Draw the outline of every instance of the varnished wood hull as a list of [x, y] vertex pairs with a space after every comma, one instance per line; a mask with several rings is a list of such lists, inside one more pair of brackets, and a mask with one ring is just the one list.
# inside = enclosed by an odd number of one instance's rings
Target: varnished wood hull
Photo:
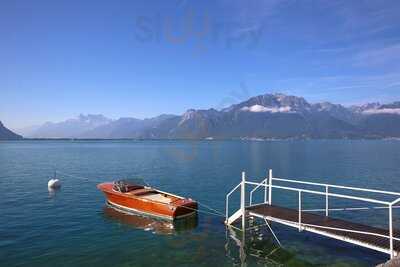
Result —
[[197, 203], [192, 200], [178, 197], [174, 202], [168, 204], [160, 202], [154, 201], [137, 196], [119, 192], [113, 190], [113, 183], [102, 183], [97, 186], [105, 195], [108, 203], [118, 208], [126, 211], [131, 212], [153, 216], [165, 219], [172, 220], [187, 217], [195, 214], [197, 210]]

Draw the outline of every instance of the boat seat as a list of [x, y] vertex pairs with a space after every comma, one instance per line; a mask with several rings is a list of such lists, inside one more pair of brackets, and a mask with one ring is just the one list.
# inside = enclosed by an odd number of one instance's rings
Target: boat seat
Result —
[[137, 185], [129, 185], [121, 186], [117, 184], [115, 184], [114, 183], [113, 188], [115, 191], [119, 191], [123, 193], [129, 193], [129, 192], [137, 190], [145, 188], [143, 187], [145, 186]]
[[158, 192], [153, 189], [143, 188], [142, 189], [138, 189], [130, 192], [132, 194], [136, 195], [140, 196], [138, 195], [142, 195], [152, 192]]
[[127, 188], [127, 192], [134, 191], [134, 190], [143, 189], [144, 187], [145, 186], [137, 185], [128, 185]]

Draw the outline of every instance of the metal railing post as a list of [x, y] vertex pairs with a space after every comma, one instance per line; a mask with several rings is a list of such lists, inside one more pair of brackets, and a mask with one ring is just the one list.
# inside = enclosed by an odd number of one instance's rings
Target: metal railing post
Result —
[[328, 187], [330, 186], [326, 185], [326, 191], [325, 189], [326, 193], [326, 200], [325, 198], [326, 202], [326, 206], [325, 215], [328, 216], [329, 216], [329, 202], [328, 198], [329, 200], [328, 191]]
[[267, 177], [264, 181], [265, 186], [264, 189], [264, 203], [267, 203], [267, 185], [268, 187], [267, 181]]
[[226, 224], [228, 224], [229, 214], [229, 195], [227, 195], [226, 198], [226, 210], [225, 214], [226, 212], [225, 216], [226, 214]]
[[269, 169], [269, 177], [268, 181], [269, 179], [268, 198], [268, 204], [271, 205], [272, 203], [272, 175], [273, 177], [272, 173], [272, 169]]
[[299, 192], [298, 197], [298, 211], [299, 213], [298, 218], [299, 230], [300, 233], [301, 229], [301, 218], [302, 220], [301, 215], [302, 209], [301, 205], [302, 207], [301, 202], [301, 195], [302, 191], [301, 190], [297, 191]]
[[394, 256], [393, 245], [393, 226], [392, 209], [392, 204], [389, 204], [389, 228], [390, 244], [390, 250], [391, 260]]
[[242, 172], [242, 176], [241, 193], [241, 203], [242, 221], [242, 230], [245, 231], [245, 182], [246, 184], [245, 172]]

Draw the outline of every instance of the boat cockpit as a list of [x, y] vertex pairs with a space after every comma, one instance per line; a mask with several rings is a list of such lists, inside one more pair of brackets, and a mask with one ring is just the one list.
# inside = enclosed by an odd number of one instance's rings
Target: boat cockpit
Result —
[[167, 204], [171, 203], [179, 198], [162, 192], [160, 192], [148, 186], [143, 182], [134, 180], [135, 181], [129, 180], [120, 180], [113, 183], [113, 190], [122, 193], [131, 195], [142, 198]]
[[118, 191], [116, 192], [127, 193], [136, 190], [140, 189], [144, 189], [146, 186], [135, 181], [125, 180], [118, 180], [120, 181], [115, 181], [113, 185], [113, 190]]

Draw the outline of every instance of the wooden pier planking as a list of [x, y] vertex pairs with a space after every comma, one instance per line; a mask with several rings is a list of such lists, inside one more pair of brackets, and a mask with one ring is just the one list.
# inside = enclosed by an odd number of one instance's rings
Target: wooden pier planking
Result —
[[[301, 224], [311, 224], [325, 227], [338, 228], [356, 231], [368, 232], [389, 236], [389, 230], [382, 229], [374, 227], [325, 216], [302, 211], [301, 216]], [[284, 220], [298, 225], [299, 219], [299, 214], [298, 210], [273, 205], [265, 204], [259, 204], [247, 207], [246, 208], [246, 212], [253, 216], [268, 218], [272, 220]], [[390, 250], [390, 243], [388, 238], [358, 233], [341, 231], [332, 229], [324, 229], [319, 227], [305, 226], [308, 229], [303, 229], [309, 231], [314, 229], [329, 235], [333, 235], [362, 243], [386, 250]], [[400, 253], [400, 241], [394, 239], [393, 246], [395, 251]], [[394, 229], [393, 234], [393, 238], [400, 238], [400, 231]]]

